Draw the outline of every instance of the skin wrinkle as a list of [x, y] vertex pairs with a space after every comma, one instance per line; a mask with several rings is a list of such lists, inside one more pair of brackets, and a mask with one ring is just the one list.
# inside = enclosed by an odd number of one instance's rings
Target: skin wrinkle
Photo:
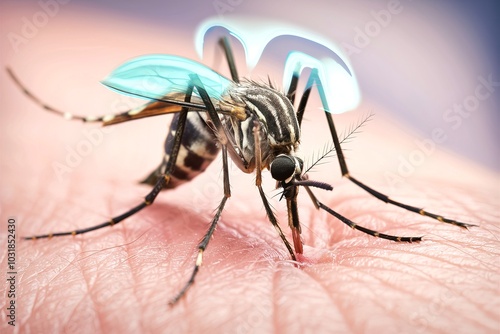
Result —
[[[355, 271], [362, 274], [365, 277], [359, 277], [362, 275], [357, 274], [356, 280], [361, 283], [365, 283], [366, 277], [365, 275], [368, 275], [379, 283], [382, 283], [375, 285], [378, 287], [382, 285], [383, 286], [389, 286], [386, 281], [385, 281], [374, 275], [369, 273], [369, 272], [362, 270], [365, 268], [361, 267], [358, 267], [360, 268], [355, 268]], [[414, 292], [405, 290], [397, 290], [403, 292], [409, 295], [411, 295], [418, 298], [419, 299], [424, 299], [423, 297], [417, 296], [416, 296]], [[377, 298], [374, 298], [373, 302], [377, 305], [383, 310], [387, 309], [379, 302]], [[385, 291], [383, 292], [394, 291], [396, 290], [393, 286], [392, 289], [384, 289]], [[351, 281], [355, 281], [352, 278]], [[371, 295], [374, 296], [374, 294]]]
[[[401, 287], [398, 287], [397, 290], [413, 296], [415, 298], [422, 299], [420, 300], [426, 301], [427, 299], [426, 297], [422, 297], [410, 290], [405, 289]], [[391, 285], [381, 278], [378, 277], [370, 272], [369, 274], [374, 278], [376, 279], [384, 285], [390, 287]], [[440, 284], [440, 282], [432, 277], [428, 275], [427, 274], [428, 279], [427, 280], [425, 276], [420, 277], [425, 279], [429, 282], [433, 282], [437, 284]], [[417, 268], [406, 263], [404, 263], [404, 265], [417, 271], [423, 273], [423, 271]], [[396, 262], [399, 267], [402, 263], [403, 262], [398, 262], [391, 260], [393, 261], [391, 262]], [[391, 261], [390, 259], [385, 259], [385, 261]], [[359, 267], [359, 269], [361, 272], [363, 268]], [[466, 301], [471, 302], [470, 298]], [[393, 269], [392, 272], [394, 274]], [[379, 268], [376, 269], [380, 270]], [[461, 297], [465, 298], [464, 296]]]
[[[429, 253], [425, 253], [425, 254], [413, 251], [414, 250], [411, 250], [391, 249], [392, 254], [393, 253], [399, 252], [404, 256], [406, 256], [410, 254], [413, 255], [423, 256], [431, 259], [450, 264], [456, 267], [464, 268], [463, 264], [459, 266], [458, 264], [452, 261], [447, 260], [442, 257], [438, 256], [434, 256]], [[364, 255], [364, 257], [369, 257], [368, 255]], [[460, 250], [458, 247], [455, 249]], [[377, 258], [374, 255], [373, 258]], [[472, 267], [468, 268], [472, 270]], [[380, 249], [381, 251], [384, 249]]]
[[[465, 315], [459, 315], [462, 319], [465, 318], [479, 326], [484, 327], [482, 328], [487, 329], [487, 326], [486, 326], [478, 320], [475, 314], [473, 313], [469, 313], [465, 312]], [[477, 308], [481, 309], [475, 302], [471, 302], [471, 304], [474, 304]], [[459, 296], [464, 299], [465, 299], [464, 295], [462, 294], [459, 295]], [[452, 304], [448, 307], [454, 308], [454, 304]], [[470, 301], [470, 299], [467, 300]]]
[[[449, 263], [454, 264], [452, 265], [457, 266], [457, 264], [453, 262], [449, 261]], [[458, 248], [457, 247], [457, 249], [458, 249]]]
[[[420, 296], [413, 291], [413, 290], [402, 289], [401, 287], [394, 288], [394, 286], [389, 282], [383, 279], [378, 277], [374, 274], [366, 273], [381, 283], [381, 285], [391, 288], [392, 289], [384, 289], [386, 293], [387, 292], [393, 290], [395, 291], [402, 292], [412, 297], [412, 300], [419, 299], [423, 301], [427, 301], [427, 298]], [[383, 309], [387, 311], [387, 308], [384, 308], [383, 304], [378, 303], [376, 300], [374, 301]], [[363, 268], [360, 268], [359, 271], [363, 273]], [[394, 271], [391, 272], [394, 274]]]
[[[127, 255], [129, 253], [126, 248], [131, 242], [124, 243], [126, 244], [106, 248], [94, 252], [85, 258], [91, 258], [99, 253], [106, 259], [112, 258], [112, 262], [117, 262], [115, 261], [119, 259], [120, 255], [115, 253], [124, 251]], [[121, 238], [127, 240], [127, 230], [121, 228], [119, 232], [121, 234]], [[120, 260], [119, 263], [120, 264], [124, 263], [126, 260], [124, 261]], [[134, 256], [127, 256], [127, 258], [132, 257], [136, 257]], [[136, 286], [134, 283], [134, 292]], [[116, 230], [112, 232], [116, 233]], [[97, 272], [101, 272], [98, 269]], [[98, 303], [95, 300], [94, 303]], [[131, 274], [134, 275], [133, 271]], [[79, 262], [83, 260], [82, 258]], [[112, 235], [114, 236], [117, 234]]]
[[35, 298], [33, 298], [33, 303], [30, 304], [30, 308], [28, 311], [29, 318], [27, 320], [28, 324], [30, 319], [34, 318], [34, 309], [36, 308], [37, 300], [40, 300], [41, 289], [39, 289], [35, 291]]
[[[483, 261], [477, 258], [466, 252], [462, 249], [458, 247], [452, 247], [459, 251], [473, 258], [479, 262], [483, 265], [484, 265], [485, 269], [499, 269], [498, 267], [494, 268], [488, 268], [488, 263], [486, 263]], [[445, 262], [452, 264], [456, 265], [457, 264], [451, 261], [447, 261]], [[475, 269], [472, 267], [465, 266], [465, 268], [471, 269]], [[464, 268], [463, 263], [462, 265], [461, 263], [460, 268]], [[444, 259], [439, 259], [443, 262], [444, 262], [446, 261]], [[446, 245], [451, 246], [453, 246], [447, 243]]]
[[[78, 317], [81, 315], [77, 314], [76, 310], [78, 310], [79, 306], [82, 305], [83, 305], [84, 301], [87, 299], [85, 295], [82, 295], [82, 296], [78, 302], [75, 306], [71, 311], [72, 312], [68, 315], [68, 319], [72, 319], [74, 317]], [[65, 327], [67, 327], [66, 325]]]
[[[452, 264], [455, 269], [463, 269], [472, 270], [475, 268], [471, 267], [467, 267], [460, 265], [455, 264], [457, 263], [446, 262], [448, 263]], [[426, 268], [439, 268], [443, 269], [445, 267], [439, 266], [435, 266], [437, 265], [431, 266], [427, 265]], [[438, 259], [442, 262], [445, 262], [443, 259]], [[451, 268], [445, 268], [448, 269], [453, 269]]]
[[37, 289], [33, 292], [35, 292], [35, 296], [36, 297], [32, 298], [32, 303], [29, 304], [30, 307], [29, 308], [28, 313], [30, 318], [33, 318], [33, 314], [34, 314], [33, 310], [34, 310], [36, 306], [37, 300], [40, 300], [40, 297], [41, 289]]
[[[84, 269], [84, 265], [83, 261], [77, 261], [79, 265], [78, 264], [79, 272], [80, 272], [82, 277], [85, 282], [86, 292], [85, 296], [88, 296], [88, 300], [91, 302], [94, 307], [94, 309], [98, 309], [98, 304], [95, 297], [95, 293], [92, 292], [93, 290], [90, 285], [90, 280], [86, 279], [89, 275], [86, 275], [86, 270]], [[100, 328], [104, 331], [103, 324], [103, 316], [100, 314], [96, 314], [96, 318], [98, 322], [98, 328]], [[83, 249], [82, 245], [80, 244], [81, 249]], [[70, 263], [74, 263], [74, 258], [72, 262]], [[65, 326], [66, 328], [66, 323]]]
[[[115, 268], [119, 269], [118, 273], [113, 275], [113, 280], [117, 279], [120, 284], [124, 279], [122, 272], [121, 264], [125, 261], [120, 260], [122, 248], [117, 248], [116, 251], [121, 252], [119, 253], [111, 253], [107, 254], [106, 259], [111, 259], [111, 261], [103, 261], [105, 262], [117, 263], [117, 265], [113, 265], [113, 269], [109, 268], [100, 271], [107, 275], [112, 273], [107, 271], [114, 271]], [[107, 304], [108, 300], [115, 297], [116, 293], [117, 292], [113, 292], [109, 299], [105, 301], [102, 297], [100, 298], [101, 304]], [[105, 326], [109, 323], [111, 319], [115, 317], [114, 310], [110, 314], [109, 313], [110, 317], [106, 319]], [[100, 295], [103, 289], [101, 289], [93, 293], [96, 295]], [[135, 284], [132, 289], [133, 291], [137, 288]], [[134, 324], [138, 321], [135, 318], [133, 322]], [[128, 272], [126, 273], [133, 275], [132, 273]], [[132, 294], [131, 298], [135, 298]], [[134, 311], [138, 311], [135, 308]], [[135, 305], [137, 304], [132, 304]]]
[[[394, 263], [399, 265], [402, 261], [403, 262], [402, 266], [406, 266], [410, 268], [414, 269], [416, 269], [401, 259], [406, 258], [409, 256], [408, 252], [401, 251], [402, 255], [402, 258], [398, 261], [392, 260], [392, 258], [382, 253], [382, 256], [378, 257], [377, 256], [363, 255], [362, 257], [363, 259], [368, 258], [372, 258], [375, 260], [382, 258], [384, 259], [385, 263], [393, 262]], [[394, 249], [391, 249], [392, 254], [398, 251]], [[384, 268], [378, 267], [376, 268], [380, 269]], [[416, 255], [418, 254], [413, 253], [411, 254]], [[355, 256], [359, 258], [361, 256]], [[422, 255], [423, 254], [419, 254], [417, 255]], [[356, 262], [358, 261], [353, 261]]]
[[[262, 235], [258, 234], [258, 239], [262, 242], [260, 243], [264, 243], [270, 247], [274, 248], [281, 246], [281, 242], [278, 246], [276, 242], [272, 241], [269, 240]], [[286, 248], [285, 250], [278, 249], [280, 250], [276, 250], [280, 253], [280, 258], [283, 258], [281, 259], [291, 256], [286, 252]], [[253, 238], [257, 239], [256, 237]], [[274, 230], [273, 232], [275, 232]]]
[[[490, 329], [473, 315], [475, 314], [466, 314], [466, 316], [470, 321], [475, 323], [477, 325], [475, 326], [481, 327], [486, 331], [488, 331]], [[478, 303], [474, 303], [475, 306], [479, 308], [477, 304]], [[454, 307], [452, 304], [451, 307]]]
[[[84, 305], [82, 304], [90, 298], [87, 297], [90, 293], [91, 288], [90, 290], [89, 282], [87, 280], [85, 285], [87, 288], [87, 293], [86, 295], [82, 295], [82, 297], [71, 311], [71, 312], [68, 316], [69, 322], [74, 317], [78, 318], [80, 315], [75, 311], [77, 310], [79, 305]], [[82, 277], [84, 277], [85, 278], [82, 269], [81, 271]], [[66, 323], [64, 327], [68, 327], [68, 323], [67, 325]], [[99, 321], [100, 324], [100, 319], [98, 319]]]
[[[342, 309], [335, 300], [334, 295], [334, 291], [330, 291], [326, 288], [324, 283], [323, 283], [319, 280], [312, 274], [314, 271], [310, 272], [309, 270], [303, 270], [303, 272], [315, 282], [317, 286], [318, 286], [324, 291], [325, 291], [328, 298], [331, 302], [336, 308], [336, 309], [340, 311]], [[350, 332], [354, 332], [353, 327], [349, 325], [349, 321], [346, 321], [346, 323], [349, 327], [348, 328], [352, 331]], [[342, 312], [342, 316], [347, 320], [346, 314], [348, 313]]]
[[[373, 299], [373, 303], [380, 309], [379, 313], [384, 312], [386, 315], [390, 311], [387, 306], [384, 305], [383, 300], [381, 303], [372, 292]], [[398, 320], [400, 320], [399, 318]]]
[[[273, 248], [277, 247], [281, 247], [282, 246], [278, 243], [271, 243], [267, 242], [267, 244], [270, 244]], [[199, 284], [203, 284], [203, 280], [198, 279], [197, 284], [196, 283], [195, 287], [201, 285]], [[360, 234], [357, 236], [364, 238], [366, 238], [361, 234]], [[272, 236], [271, 234], [267, 235], [267, 233], [265, 236], [273, 237]], [[197, 319], [193, 318], [189, 321], [193, 321]], [[188, 260], [188, 265], [189, 267], [190, 263]], [[247, 234], [246, 232], [242, 234]], [[411, 247], [412, 246], [408, 247], [411, 248]], [[209, 262], [208, 265], [210, 265]], [[450, 229], [451, 231], [451, 226]], [[270, 231], [273, 232], [275, 231]], [[368, 238], [370, 237], [365, 237]], [[262, 237], [264, 237], [263, 235]], [[265, 238], [264, 240], [266, 240]], [[194, 329], [193, 327], [192, 329]], [[436, 223], [437, 225], [437, 222]], [[83, 238], [82, 239], [83, 241]]]
[[[472, 245], [471, 248], [472, 249], [477, 251], [482, 250], [488, 251], [489, 253], [493, 253], [497, 256], [500, 256], [500, 254], [499, 252], [495, 252], [499, 249], [493, 245], [495, 244], [491, 245], [484, 243], [485, 244], [477, 245]], [[499, 265], [495, 267], [491, 269], [500, 269]]]
[[[390, 260], [392, 259], [385, 258], [384, 261], [391, 261], [397, 263], [398, 265], [402, 265], [400, 264], [403, 263], [405, 266], [410, 267], [413, 269], [418, 269], [413, 266], [409, 265], [408, 263]], [[474, 301], [461, 294], [460, 297], [464, 299], [466, 299], [467, 303], [474, 304]], [[377, 279], [385, 284], [385, 282], [381, 279], [375, 276], [376, 275], [370, 275], [373, 277]], [[474, 322], [476, 321], [475, 317], [466, 317], [469, 319]], [[434, 282], [439, 284], [439, 281], [429, 276], [427, 277], [431, 278]], [[412, 293], [408, 291], [403, 289], [404, 290], [399, 289], [399, 291], [402, 291], [410, 294]], [[418, 270], [418, 271], [423, 272], [422, 270]], [[418, 295], [414, 295], [414, 296], [419, 297]], [[453, 264], [455, 263], [447, 262]], [[361, 269], [362, 268], [358, 266], [358, 268], [360, 268]], [[377, 257], [373, 257], [376, 258], [377, 260]]]
[[[137, 277], [134, 271], [135, 270], [130, 270], [133, 289], [133, 295], [135, 299], [137, 305], [140, 305], [140, 300], [138, 296], [137, 287], [134, 283], [134, 282], [138, 282]], [[125, 261], [130, 269], [134, 268], [131, 262], [130, 259], [134, 257], [133, 254], [131, 257], [130, 246], [131, 244], [132, 243], [128, 242], [124, 244], [124, 248], [125, 252], [130, 255], [125, 257]], [[139, 319], [139, 324], [141, 332], [145, 332], [143, 331], [145, 330], [142, 318], [141, 316]], [[122, 235], [124, 240], [128, 240], [127, 235], [128, 234], [126, 230], [122, 228]], [[144, 309], [141, 306], [138, 311], [140, 312]]]
[[271, 313], [272, 311], [272, 320], [273, 328], [275, 333], [278, 332], [279, 325], [278, 318], [278, 313], [276, 310], [277, 306], [276, 289], [277, 284], [276, 283], [276, 279], [279, 272], [277, 270], [273, 272], [271, 280], [272, 283], [271, 288], [271, 293], [272, 299], [271, 303], [272, 307]]
[[[337, 307], [341, 315], [345, 320], [345, 325], [349, 328], [352, 333], [356, 332], [356, 328], [353, 321], [352, 317], [348, 317], [351, 315], [351, 312], [347, 311], [344, 306], [343, 308], [341, 302], [338, 302]], [[311, 275], [311, 273], [308, 273], [308, 275]], [[332, 291], [333, 292], [336, 290]]]
[[[95, 275], [96, 273], [96, 278], [94, 282], [94, 286], [93, 288], [88, 285], [88, 280], [86, 280], [86, 284], [88, 293], [87, 294], [92, 305], [94, 305], [94, 309], [98, 310], [101, 306], [99, 302], [98, 301], [98, 297], [99, 291], [96, 291], [95, 286], [99, 280], [99, 276], [100, 271], [96, 268]], [[103, 332], [107, 331], [105, 326], [106, 322], [105, 315], [101, 314], [97, 314], [96, 316], [98, 323], [96, 328], [100, 328]], [[87, 271], [84, 269], [82, 269], [82, 275], [85, 279], [85, 277], [89, 278]]]
[[[244, 235], [241, 231], [238, 235], [245, 238], [251, 238], [255, 240], [259, 243], [264, 243], [275, 249], [276, 252], [279, 252], [281, 258], [283, 259], [290, 255], [286, 251], [286, 249], [283, 244], [279, 238], [273, 237], [271, 242], [270, 238], [265, 238], [270, 236], [269, 233], [262, 233], [262, 231], [267, 231], [269, 230], [273, 232], [276, 237], [277, 233], [274, 229], [270, 222], [267, 220], [262, 203], [260, 203], [261, 205], [262, 212], [259, 212], [259, 215], [262, 214], [262, 218], [266, 220], [264, 225], [259, 230], [251, 231], [246, 230]], [[238, 225], [231, 224], [230, 222], [234, 221], [241, 225], [241, 221], [238, 221], [239, 216], [236, 216], [232, 214], [228, 214], [225, 220], [221, 220], [224, 226], [231, 226], [231, 232], [233, 229], [237, 233]], [[282, 221], [278, 219], [279, 224]], [[274, 214], [276, 212], [273, 210]]]
[[[63, 277], [60, 275], [64, 275], [64, 274], [69, 268], [73, 268], [74, 266], [75, 261], [76, 257], [71, 260], [69, 260], [62, 256], [58, 254], [57, 256], [62, 259], [66, 261], [66, 265], [61, 269], [52, 277], [46, 283], [44, 287], [46, 288], [52, 283], [58, 284], [56, 283], [58, 282], [53, 282], [57, 279]], [[81, 245], [79, 245], [79, 249], [82, 250]], [[82, 272], [82, 278], [83, 276], [83, 270], [79, 270]], [[48, 268], [46, 271], [48, 272]], [[43, 269], [42, 272], [44, 271]]]
[[[396, 264], [397, 268], [401, 268], [401, 265], [406, 266], [404, 267], [410, 268], [414, 271], [417, 271], [423, 274], [424, 274], [421, 278], [427, 279], [429, 281], [434, 281], [435, 283], [439, 283], [429, 275], [425, 275], [424, 271], [417, 267], [403, 261], [396, 261], [389, 258], [384, 258], [384, 262], [392, 262]], [[384, 268], [376, 267], [371, 269], [384, 270], [388, 270]], [[369, 258], [372, 256], [366, 255], [365, 254], [364, 258]], [[378, 259], [379, 259], [379, 257], [374, 256], [371, 258]], [[374, 275], [371, 276], [375, 277]], [[360, 269], [362, 268], [361, 266]]]

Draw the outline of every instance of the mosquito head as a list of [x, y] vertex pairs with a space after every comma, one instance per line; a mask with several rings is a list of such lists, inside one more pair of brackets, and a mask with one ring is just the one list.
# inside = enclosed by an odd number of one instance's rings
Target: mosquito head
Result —
[[331, 190], [334, 188], [327, 183], [310, 180], [308, 180], [307, 175], [302, 175], [303, 161], [297, 157], [285, 154], [279, 154], [270, 165], [271, 174], [274, 179], [279, 182], [279, 186], [284, 188], [281, 198], [290, 198], [296, 195], [298, 185], [299, 186], [313, 187], [325, 190]]
[[285, 154], [280, 154], [274, 159], [270, 165], [270, 171], [273, 178], [278, 181], [288, 183], [297, 175], [301, 174], [303, 166], [303, 162], [300, 158], [293, 156]]

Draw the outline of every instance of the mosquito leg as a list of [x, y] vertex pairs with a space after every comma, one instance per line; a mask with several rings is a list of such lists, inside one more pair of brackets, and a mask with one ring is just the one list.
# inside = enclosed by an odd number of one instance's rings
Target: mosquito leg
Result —
[[414, 242], [418, 242], [422, 240], [422, 237], [405, 237], [390, 235], [382, 233], [360, 226], [343, 216], [333, 210], [322, 203], [318, 201], [319, 207], [335, 217], [345, 224], [352, 228], [375, 237], [389, 240], [399, 242], [407, 242], [411, 243]]
[[[310, 187], [305, 186], [305, 188], [314, 205], [318, 209], [322, 209], [326, 211], [350, 227], [358, 230], [369, 235], [381, 238], [395, 241], [408, 242], [416, 242], [421, 240], [421, 237], [403, 237], [390, 235], [378, 232], [361, 226], [344, 217], [325, 205], [317, 199]], [[303, 116], [310, 94], [312, 88], [315, 80], [313, 75], [311, 75], [308, 80], [306, 87], [301, 97], [297, 111], [297, 118], [300, 126]], [[293, 77], [291, 86], [292, 86], [294, 79]], [[339, 145], [334, 147], [340, 147], [340, 142]], [[345, 159], [342, 158], [345, 164]], [[295, 81], [295, 87], [297, 84]], [[337, 139], [338, 142], [338, 136]]]
[[[292, 104], [293, 105], [295, 100], [297, 87], [298, 83], [299, 75], [294, 73], [291, 79], [290, 85], [286, 95]], [[299, 124], [300, 126], [300, 121]]]
[[441, 222], [450, 224], [458, 226], [462, 228], [468, 229], [468, 227], [473, 227], [478, 225], [466, 223], [461, 222], [444, 217], [424, 210], [424, 209], [413, 206], [408, 205], [391, 199], [387, 196], [379, 192], [359, 181], [347, 173], [346, 177], [351, 181], [381, 201], [394, 205], [415, 213], [435, 219]]
[[279, 225], [277, 220], [272, 210], [263, 190], [261, 185], [262, 181], [262, 177], [261, 172], [262, 171], [261, 160], [260, 129], [260, 124], [255, 121], [253, 130], [254, 136], [254, 143], [255, 151], [254, 153], [256, 165], [256, 186], [258, 187], [259, 193], [263, 202], [268, 218], [271, 223], [275, 228], [283, 242], [287, 248], [291, 256], [292, 260], [296, 260], [296, 258], [292, 248], [290, 244]]
[[[441, 222], [450, 224], [465, 228], [471, 227], [476, 225], [461, 222], [454, 220], [423, 210], [423, 209], [392, 200], [387, 196], [377, 191], [354, 178], [349, 173], [345, 159], [334, 124], [332, 114], [328, 112], [328, 107], [323, 100], [325, 113], [336, 152], [341, 170], [342, 175], [358, 186], [366, 191], [381, 201], [394, 205], [415, 213], [435, 219]], [[313, 86], [311, 81], [318, 81], [317, 88], [319, 92], [320, 96], [326, 96], [317, 74], [317, 70], [312, 70], [305, 93], [307, 95], [302, 97], [301, 104], [305, 108], [309, 94], [308, 89]], [[299, 107], [299, 112], [303, 113], [303, 109], [300, 111]]]
[[304, 111], [305, 113], [305, 108], [307, 104], [313, 84], [314, 84], [314, 77], [311, 75], [308, 80], [306, 87], [301, 97], [298, 108], [297, 109], [297, 117], [299, 125], [300, 127], [302, 122]]
[[[195, 278], [202, 264], [203, 258], [203, 254], [208, 245], [211, 238], [215, 230], [221, 214], [228, 199], [231, 195], [225, 193], [223, 198], [220, 203], [218, 207], [215, 215], [211, 222], [208, 230], [202, 240], [198, 246], [198, 253], [194, 267], [190, 277], [187, 282], [175, 297], [170, 300], [169, 304], [173, 305], [179, 301], [186, 293], [190, 287], [194, 284]], [[224, 146], [222, 150], [223, 160], [223, 164], [227, 166], [227, 151]], [[229, 183], [228, 173], [224, 170], [224, 183]]]
[[[144, 201], [128, 211], [120, 215], [115, 217], [104, 223], [87, 228], [64, 232], [50, 233], [48, 234], [25, 237], [22, 239], [33, 239], [31, 240], [46, 238], [82, 234], [96, 230], [109, 226], [115, 225], [127, 218], [140, 211], [144, 208], [152, 204], [160, 192], [168, 183], [170, 181], [171, 175], [174, 169], [181, 143], [181, 140], [184, 132], [187, 116], [188, 108], [183, 108], [180, 114], [177, 130], [175, 134], [173, 147], [168, 162], [166, 163], [164, 177], [159, 178], [150, 193], [146, 195]], [[192, 87], [187, 91], [185, 100], [189, 101], [192, 94]]]
[[422, 240], [422, 237], [405, 237], [397, 236], [386, 234], [373, 230], [364, 227], [357, 224], [345, 217], [336, 212], [318, 200], [311, 189], [306, 185], [306, 189], [316, 208], [324, 210], [338, 219], [345, 224], [352, 228], [375, 237], [389, 240], [399, 242], [418, 242]]
[[[14, 82], [23, 92], [26, 96], [39, 106], [47, 111], [62, 117], [67, 120], [74, 120], [81, 121], [85, 123], [100, 123], [104, 126], [108, 126], [111, 125], [153, 116], [177, 113], [182, 111], [182, 106], [169, 103], [160, 99], [123, 112], [98, 116], [83, 116], [75, 115], [69, 112], [64, 112], [49, 105], [37, 97], [23, 85], [10, 68], [7, 67], [6, 70], [8, 74]], [[195, 109], [203, 106], [201, 105], [185, 101], [186, 107], [191, 107]]]
[[[25, 95], [42, 108], [52, 113], [54, 113], [68, 120], [79, 120], [83, 122], [104, 122], [109, 119], [115, 117], [116, 115], [90, 116], [82, 116], [74, 115], [68, 112], [64, 112], [54, 108], [48, 105], [36, 96], [24, 86], [13, 72], [8, 66], [6, 70], [9, 75], [18, 87], [22, 90]], [[128, 111], [124, 114], [131, 112], [132, 111]]]
[[219, 40], [219, 45], [223, 48], [227, 60], [231, 75], [232, 80], [237, 83], [239, 83], [239, 78], [236, 67], [234, 57], [230, 43], [228, 37], [224, 37]]
[[342, 175], [358, 186], [366, 191], [381, 201], [394, 205], [415, 213], [435, 219], [441, 222], [450, 224], [465, 228], [471, 227], [476, 225], [461, 222], [444, 217], [424, 210], [420, 208], [408, 205], [391, 199], [386, 195], [379, 192], [359, 181], [350, 175], [345, 160], [334, 125], [332, 116], [329, 112], [325, 112], [329, 124], [330, 130], [341, 169]]
[[316, 209], [320, 209], [319, 201], [318, 201], [316, 197], [312, 191], [309, 186], [305, 186], [306, 191], [311, 199]]
[[227, 146], [227, 138], [223, 129], [222, 128], [222, 124], [213, 104], [201, 81], [198, 76], [194, 74], [191, 77], [194, 87], [197, 89], [198, 93], [206, 105], [210, 120], [213, 124], [218, 134], [218, 138], [222, 147], [223, 169], [224, 195], [218, 207], [215, 215], [211, 222], [208, 230], [198, 246], [198, 253], [194, 268], [189, 279], [177, 295], [170, 300], [170, 305], [173, 305], [179, 301], [186, 293], [190, 287], [194, 284], [195, 278], [202, 264], [203, 259], [203, 255], [215, 230], [221, 214], [227, 201], [231, 195], [230, 188], [228, 163]]

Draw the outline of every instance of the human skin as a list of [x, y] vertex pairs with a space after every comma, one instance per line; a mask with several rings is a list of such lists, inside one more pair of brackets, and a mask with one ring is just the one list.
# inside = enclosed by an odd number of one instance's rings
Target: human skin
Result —
[[[305, 194], [299, 198], [304, 241], [304, 254], [295, 264], [266, 217], [252, 178], [232, 169], [231, 180], [233, 194], [205, 254], [203, 265], [194, 285], [180, 302], [172, 307], [167, 304], [188, 279], [195, 261], [197, 242], [202, 238], [220, 197], [221, 165], [211, 166], [204, 175], [181, 188], [161, 193], [154, 205], [117, 226], [79, 236], [32, 241], [18, 240], [18, 328], [24, 332], [265, 332], [376, 332], [494, 332], [498, 325], [498, 192], [487, 187], [499, 180], [494, 175], [457, 157], [437, 152], [435, 156], [437, 177], [421, 177], [400, 186], [393, 197], [414, 205], [421, 205], [452, 218], [479, 225], [468, 230], [444, 224], [382, 203], [346, 181], [340, 183], [335, 159], [330, 158], [326, 168], [310, 175], [313, 179], [332, 182], [336, 188], [330, 193], [315, 191], [326, 204], [361, 225], [387, 233], [408, 236], [425, 236], [421, 243], [403, 244], [374, 238], [348, 228], [331, 216], [316, 211]], [[2, 158], [2, 225], [10, 215], [17, 218], [19, 235], [53, 232], [97, 224], [136, 205], [149, 189], [109, 169], [110, 179], [79, 166], [61, 182], [56, 181], [52, 164], [57, 153], [50, 143], [67, 124], [71, 128], [89, 126], [66, 123], [41, 111], [20, 144], [39, 141], [39, 145], [48, 145], [43, 154], [32, 153], [28, 165], [10, 165]], [[371, 146], [382, 147], [385, 154], [397, 154], [398, 150], [407, 150], [404, 132], [380, 121], [368, 126], [351, 145], [348, 156], [368, 154]], [[371, 185], [384, 184], [383, 178], [370, 171], [371, 164], [360, 165], [355, 158], [350, 172]], [[2, 153], [13, 161], [26, 159], [25, 149], [4, 136], [13, 146], [3, 146]], [[87, 158], [101, 170], [108, 169], [97, 160], [109, 160], [97, 149]], [[272, 203], [288, 236], [283, 204], [275, 198]], [[148, 171], [143, 160], [124, 158], [129, 168]], [[446, 175], [446, 166], [453, 166], [458, 182], [451, 182]], [[269, 173], [264, 173], [269, 197], [274, 195]], [[149, 128], [138, 124], [136, 136], [146, 136]], [[312, 116], [305, 127], [321, 123], [322, 118]], [[58, 129], [46, 139], [40, 139], [52, 125]], [[121, 138], [123, 145], [133, 147], [131, 139]], [[117, 130], [104, 138], [125, 135]], [[6, 268], [6, 256], [2, 249], [2, 268]], [[220, 187], [212, 195], [210, 185]], [[400, 138], [399, 149], [392, 138]], [[112, 144], [103, 144], [106, 153]], [[471, 184], [460, 182], [469, 177]]]
[[[436, 149], [414, 173], [392, 188], [384, 176], [385, 166], [395, 173], [398, 155], [406, 156], [415, 149], [410, 131], [384, 117], [384, 111], [375, 109], [375, 120], [367, 124], [362, 133], [346, 146], [351, 174], [395, 199], [465, 222], [480, 225], [467, 231], [384, 204], [342, 179], [334, 157], [310, 175], [311, 179], [332, 183], [335, 188], [332, 192], [315, 191], [324, 203], [361, 225], [382, 232], [405, 236], [425, 236], [419, 244], [402, 244], [374, 238], [348, 228], [331, 216], [316, 211], [302, 190], [299, 211], [303, 227], [304, 253], [295, 264], [266, 217], [252, 177], [233, 169], [230, 176], [233, 194], [205, 254], [202, 267], [194, 285], [180, 302], [172, 307], [167, 304], [188, 279], [195, 262], [197, 244], [203, 236], [222, 195], [220, 162], [210, 167], [206, 173], [182, 188], [160, 194], [155, 204], [117, 226], [79, 236], [32, 241], [17, 240], [17, 329], [21, 332], [217, 332], [221, 333], [304, 332], [496, 332], [499, 327], [499, 286], [498, 175], [457, 156]], [[2, 94], [7, 96], [1, 116], [1, 238], [4, 245], [7, 217], [16, 217], [18, 237], [92, 226], [139, 204], [150, 188], [136, 183], [160, 162], [162, 141], [168, 121], [164, 118], [140, 121], [113, 127], [81, 162], [62, 176], [54, 171], [54, 162], [64, 162], [70, 151], [88, 138], [83, 133], [97, 127], [67, 122], [45, 112], [27, 100], [2, 73]], [[327, 127], [320, 113], [306, 115], [302, 147], [314, 150], [323, 146], [329, 137], [311, 134], [315, 128]], [[77, 113], [87, 113], [87, 98], [59, 103]], [[283, 228], [289, 238], [284, 204], [276, 198], [271, 200]], [[347, 128], [360, 116], [346, 117], [336, 117], [338, 129]], [[266, 171], [264, 185], [269, 198], [276, 194], [270, 175]], [[81, 94], [83, 84], [65, 81], [62, 85]], [[2, 311], [1, 332], [11, 330]], [[7, 268], [6, 252], [2, 246], [1, 268]], [[369, 101], [359, 110], [374, 110]], [[43, 83], [36, 95], [46, 96]], [[5, 309], [8, 298], [1, 298], [1, 308]], [[58, 90], [52, 101], [63, 94]]]

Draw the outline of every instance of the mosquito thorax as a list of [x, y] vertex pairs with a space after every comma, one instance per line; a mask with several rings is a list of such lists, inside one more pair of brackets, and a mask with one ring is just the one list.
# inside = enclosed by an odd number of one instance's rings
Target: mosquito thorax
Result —
[[[289, 146], [296, 147], [300, 138], [300, 127], [297, 120], [296, 113], [291, 102], [284, 94], [269, 86], [252, 81], [245, 81], [232, 88], [228, 93], [232, 104], [240, 105], [244, 104], [250, 118], [259, 120], [265, 129], [269, 144], [275, 146]], [[245, 127], [241, 121], [234, 128]], [[239, 133], [235, 133], [235, 137], [239, 138]]]
[[302, 173], [303, 161], [299, 158], [291, 155], [285, 154], [280, 154], [272, 161], [269, 168], [272, 176], [275, 180], [282, 182], [289, 183], [296, 175], [300, 175]]

